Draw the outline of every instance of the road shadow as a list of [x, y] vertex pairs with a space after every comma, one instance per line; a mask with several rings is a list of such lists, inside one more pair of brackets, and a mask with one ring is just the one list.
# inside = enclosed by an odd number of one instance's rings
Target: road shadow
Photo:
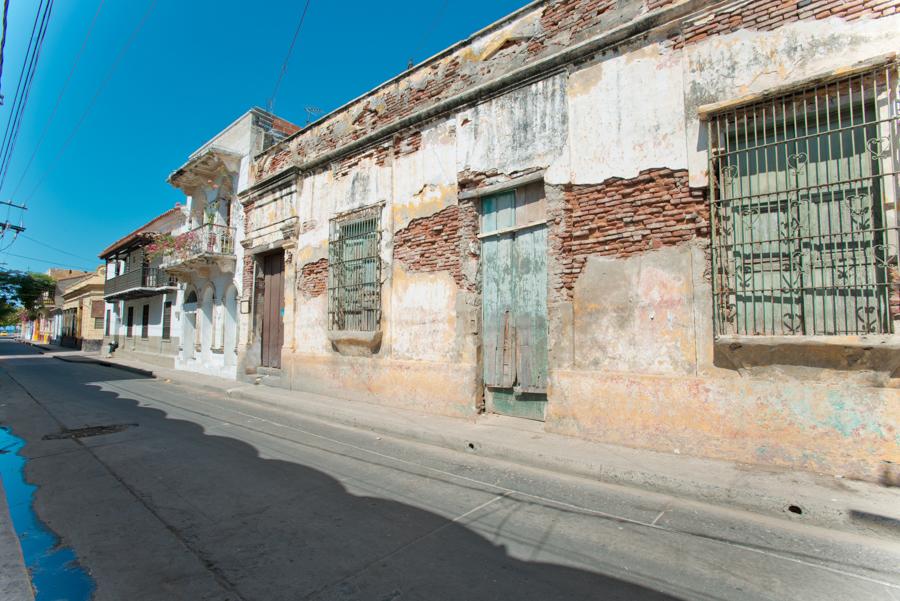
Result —
[[[106, 367], [77, 365], [54, 361], [55, 372], [65, 381], [65, 393], [60, 397], [60, 384], [39, 375], [45, 369], [39, 360], [16, 359], [16, 376], [52, 413], [62, 415], [66, 428], [88, 428], [110, 424], [138, 424], [115, 433], [80, 439], [117, 475], [216, 576], [242, 600], [356, 600], [489, 601], [606, 600], [659, 601], [677, 599], [671, 595], [601, 573], [511, 557], [504, 546], [493, 543], [461, 523], [408, 504], [376, 497], [353, 495], [333, 477], [310, 466], [261, 456], [255, 447], [234, 438], [211, 434], [198, 424], [141, 405], [137, 399], [101, 388], [103, 382], [142, 379], [139, 375]], [[98, 595], [105, 587], [103, 563], [136, 561], [126, 553], [116, 557], [96, 556], [98, 546], [85, 553], [86, 542], [69, 535], [68, 542], [97, 579]], [[108, 524], [115, 521], [103, 507], [84, 507], [84, 518]], [[140, 599], [180, 599], [169, 582], [166, 594], [144, 591]], [[105, 548], [127, 548], [137, 541], [121, 541]]]

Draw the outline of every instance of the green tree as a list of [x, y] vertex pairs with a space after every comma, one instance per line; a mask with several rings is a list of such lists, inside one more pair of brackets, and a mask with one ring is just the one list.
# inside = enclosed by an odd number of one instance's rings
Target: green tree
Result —
[[0, 269], [0, 325], [11, 325], [17, 322], [20, 314], [24, 312], [30, 317], [34, 317], [36, 311], [43, 305], [43, 293], [53, 294], [56, 282], [50, 277], [43, 274]]

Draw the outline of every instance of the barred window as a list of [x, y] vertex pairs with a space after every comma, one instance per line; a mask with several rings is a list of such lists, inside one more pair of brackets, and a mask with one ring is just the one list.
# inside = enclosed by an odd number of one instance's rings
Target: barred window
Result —
[[380, 223], [381, 205], [366, 208], [330, 220], [328, 286], [329, 329], [341, 331], [375, 331], [380, 327], [381, 309], [381, 296]]
[[709, 120], [714, 308], [717, 335], [852, 335], [892, 333], [897, 310], [898, 228], [895, 206], [898, 180], [893, 160], [897, 153], [895, 112], [896, 65], [889, 65], [711, 115]]

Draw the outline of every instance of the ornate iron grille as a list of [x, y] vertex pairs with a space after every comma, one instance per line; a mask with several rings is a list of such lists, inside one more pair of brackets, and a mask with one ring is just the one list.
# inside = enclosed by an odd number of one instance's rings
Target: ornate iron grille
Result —
[[381, 309], [381, 298], [380, 221], [381, 205], [367, 208], [331, 220], [329, 242], [328, 297], [329, 330], [364, 331], [375, 331], [380, 327]]
[[898, 293], [898, 222], [896, 208], [898, 192], [897, 100], [896, 81], [897, 64], [893, 63], [796, 92], [773, 97], [710, 116], [708, 123], [714, 307], [716, 335], [852, 335], [892, 333], [900, 308]]

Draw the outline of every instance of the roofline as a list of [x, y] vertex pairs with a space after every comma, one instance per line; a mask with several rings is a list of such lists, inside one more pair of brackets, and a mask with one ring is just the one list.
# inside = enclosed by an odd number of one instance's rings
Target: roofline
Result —
[[[178, 188], [176, 181], [180, 177], [191, 168], [191, 166], [204, 157], [214, 152], [224, 156], [228, 156], [240, 159], [243, 155], [215, 145], [209, 144], [216, 139], [214, 138], [189, 157], [188, 161], [171, 173], [166, 180], [172, 186]], [[216, 137], [220, 135], [225, 132], [221, 132]]]
[[330, 118], [347, 109], [358, 102], [373, 95], [392, 84], [437, 61], [472, 43], [476, 38], [497, 30], [536, 8], [541, 5], [548, 4], [551, 0], [534, 0], [527, 4], [473, 33], [461, 40], [416, 64], [412, 67], [401, 72], [392, 78], [365, 92], [322, 116], [318, 119], [302, 127], [298, 131], [283, 139], [277, 144], [265, 149], [253, 157], [255, 159], [287, 143]]
[[155, 217], [148, 222], [119, 239], [109, 246], [104, 249], [98, 256], [101, 260], [106, 260], [109, 255], [122, 248], [139, 238], [143, 234], [155, 233], [147, 229], [156, 222], [166, 217], [175, 213], [181, 213], [181, 206], [176, 206]]

